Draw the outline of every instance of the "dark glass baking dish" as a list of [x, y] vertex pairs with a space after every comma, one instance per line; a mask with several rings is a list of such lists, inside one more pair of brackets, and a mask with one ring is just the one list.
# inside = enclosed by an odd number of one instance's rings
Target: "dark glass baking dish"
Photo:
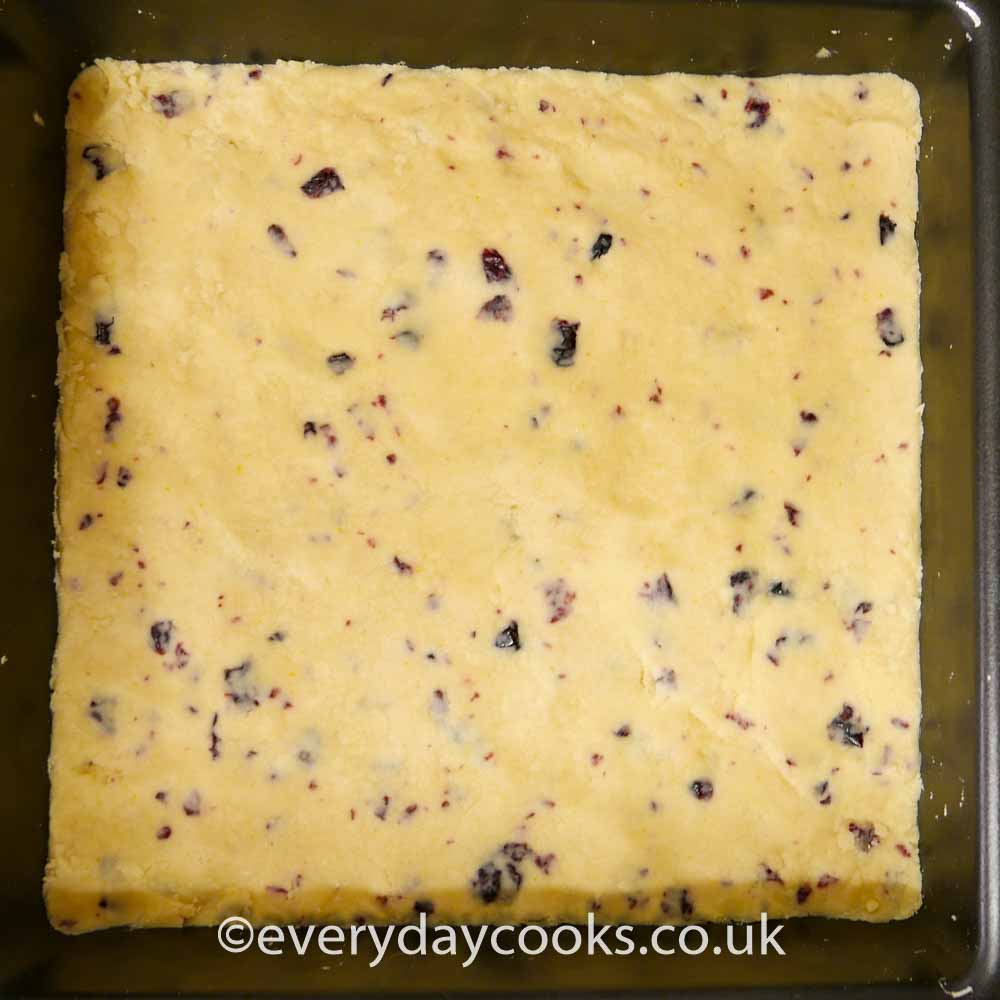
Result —
[[[0, 452], [4, 469], [0, 497], [5, 572], [0, 577], [0, 654], [0, 842], [0, 986], [8, 995], [123, 994], [239, 995], [512, 993], [635, 995], [665, 992], [703, 997], [940, 997], [943, 981], [957, 996], [1000, 997], [1000, 769], [998, 765], [998, 615], [1000, 360], [1000, 0], [904, 0], [834, 4], [689, 0], [290, 0], [254, 4], [241, 0], [0, 0], [0, 219]], [[924, 601], [922, 628], [924, 794], [920, 816], [926, 899], [916, 918], [887, 926], [808, 919], [789, 922], [781, 936], [786, 957], [519, 957], [484, 956], [464, 971], [460, 959], [392, 955], [375, 970], [363, 959], [225, 954], [210, 929], [99, 933], [70, 939], [48, 928], [40, 895], [46, 843], [49, 666], [55, 634], [51, 513], [57, 312], [66, 89], [81, 65], [99, 56], [152, 60], [241, 61], [305, 58], [336, 64], [401, 60], [413, 66], [555, 66], [639, 74], [673, 70], [762, 76], [784, 72], [897, 72], [918, 86], [926, 125], [919, 171], [925, 412], [923, 517]]]

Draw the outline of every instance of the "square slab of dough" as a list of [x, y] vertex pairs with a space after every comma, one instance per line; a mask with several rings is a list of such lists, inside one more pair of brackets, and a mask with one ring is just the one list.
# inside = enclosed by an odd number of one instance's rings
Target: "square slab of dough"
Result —
[[883, 920], [911, 915], [921, 900], [917, 849], [920, 385], [915, 165], [921, 124], [914, 87], [896, 77], [625, 77], [566, 71], [413, 71], [398, 67], [141, 65], [103, 60], [74, 82], [69, 104], [59, 435], [59, 641], [54, 675], [49, 915], [60, 930], [214, 922], [238, 912], [258, 921], [400, 921], [423, 909], [448, 922], [599, 919], [632, 923], [803, 914]]

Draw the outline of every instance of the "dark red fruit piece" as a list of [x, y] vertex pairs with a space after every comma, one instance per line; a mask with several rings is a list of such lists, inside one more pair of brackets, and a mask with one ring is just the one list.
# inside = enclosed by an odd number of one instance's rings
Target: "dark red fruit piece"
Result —
[[818, 422], [818, 417], [814, 412], [803, 410], [800, 413], [800, 420], [805, 423], [814, 423]]
[[257, 80], [261, 79], [262, 75], [262, 68], [254, 68], [248, 72], [248, 78], [252, 80]]
[[514, 862], [519, 862], [533, 852], [531, 848], [527, 843], [521, 842], [509, 842], [504, 844], [501, 850], [504, 855]]
[[284, 253], [293, 258], [297, 256], [297, 252], [288, 237], [284, 229], [280, 225], [274, 224], [270, 224], [267, 230], [268, 234], [277, 247]]
[[697, 800], [702, 801], [710, 800], [714, 794], [714, 785], [709, 779], [697, 779], [692, 781], [689, 787], [691, 792]]
[[774, 291], [770, 288], [758, 288], [758, 295], [760, 300], [766, 300], [775, 295]]
[[337, 171], [332, 167], [324, 167], [302, 184], [300, 189], [308, 197], [315, 200], [345, 189], [345, 187]]
[[442, 265], [447, 262], [447, 255], [444, 251], [435, 248], [428, 251], [427, 256], [428, 259], [436, 264]]
[[752, 569], [744, 569], [730, 574], [729, 583], [733, 591], [732, 610], [734, 614], [739, 614], [742, 608], [751, 597], [755, 587], [755, 580], [757, 576], [757, 571]]
[[860, 824], [851, 821], [848, 826], [848, 830], [854, 835], [856, 846], [862, 852], [867, 853], [875, 846], [879, 845], [880, 839], [875, 830], [873, 824], [867, 823]]
[[156, 839], [163, 840], [169, 839], [172, 833], [172, 828], [168, 825], [163, 825], [156, 832]]
[[196, 816], [201, 814], [201, 798], [200, 793], [196, 790], [192, 790], [183, 801], [182, 806], [185, 815], [189, 816]]
[[676, 603], [675, 593], [668, 575], [664, 572], [657, 578], [652, 585], [647, 581], [643, 583], [640, 596], [651, 601], [663, 601]]
[[106, 401], [107, 415], [104, 427], [105, 434], [108, 439], [112, 438], [114, 427], [123, 420], [120, 401], [117, 397], [111, 397]]
[[553, 362], [559, 367], [568, 367], [574, 364], [577, 345], [577, 334], [580, 324], [579, 322], [573, 323], [564, 319], [554, 318], [551, 324], [553, 331], [561, 337], [560, 342], [551, 349], [550, 355]]
[[496, 636], [494, 642], [494, 646], [499, 649], [509, 649], [520, 650], [521, 645], [518, 622], [512, 619]]
[[830, 791], [829, 782], [824, 780], [814, 786], [814, 791], [820, 805], [829, 805], [832, 801], [832, 792]]
[[856, 714], [852, 706], [846, 703], [842, 707], [841, 712], [830, 721], [827, 726], [828, 738], [833, 739], [839, 738], [845, 746], [863, 748], [865, 733], [869, 732], [869, 727], [863, 725], [861, 717]]
[[117, 473], [116, 482], [117, 486], [124, 489], [129, 483], [133, 477], [131, 471], [126, 467], [120, 466]]
[[433, 902], [429, 900], [418, 900], [414, 902], [413, 907], [414, 912], [428, 915], [433, 914], [435, 908]]
[[789, 598], [794, 596], [791, 590], [786, 585], [784, 582], [779, 580], [771, 584], [768, 590], [769, 595], [779, 597]]
[[508, 296], [504, 295], [497, 295], [492, 298], [483, 304], [478, 314], [480, 319], [491, 319], [496, 321], [509, 322], [512, 316], [512, 304]]
[[184, 113], [189, 102], [181, 91], [175, 90], [168, 93], [155, 94], [152, 98], [152, 103], [154, 110], [160, 113], [166, 118], [171, 119]]
[[880, 245], [885, 245], [888, 239], [892, 237], [898, 225], [889, 217], [883, 213], [879, 215], [879, 239]]
[[612, 234], [604, 232], [599, 235], [591, 248], [590, 257], [592, 261], [604, 256], [612, 249], [613, 239]]
[[277, 630], [267, 636], [267, 641], [272, 642], [284, 642], [288, 635], [282, 630]]
[[788, 521], [793, 526], [798, 526], [798, 519], [801, 512], [795, 505], [789, 502], [784, 502], [784, 508]]
[[159, 655], [164, 655], [169, 649], [174, 625], [172, 620], [162, 620], [154, 623], [150, 628], [150, 643], [155, 652]]
[[544, 98], [539, 100], [538, 109], [542, 113], [551, 111], [553, 112], [556, 110], [554, 105]]
[[216, 730], [219, 718], [218, 713], [214, 713], [212, 719], [210, 730], [210, 754], [212, 759], [218, 759], [221, 755], [220, 747], [222, 741]]
[[102, 346], [110, 346], [113, 333], [113, 328], [115, 321], [113, 316], [109, 321], [99, 317], [95, 321], [95, 327], [94, 338], [96, 343]]
[[326, 363], [336, 375], [342, 375], [355, 365], [355, 358], [351, 355], [345, 352], [339, 352], [329, 355], [326, 360]]
[[407, 562], [401, 559], [397, 556], [393, 556], [393, 564], [398, 572], [403, 575], [408, 575], [413, 573], [413, 566]]
[[115, 731], [114, 711], [116, 702], [115, 698], [98, 697], [90, 700], [88, 708], [88, 716], [97, 723], [104, 732], [112, 735]]
[[245, 711], [249, 711], [259, 706], [256, 689], [252, 684], [250, 678], [253, 668], [252, 660], [245, 660], [237, 666], [223, 670], [223, 677], [226, 688], [225, 697], [238, 707]]
[[745, 111], [752, 116], [747, 128], [759, 128], [765, 124], [770, 114], [770, 102], [751, 95], [747, 100], [744, 106]]
[[384, 87], [393, 79], [395, 73], [389, 72], [382, 78], [381, 82], [381, 86]]
[[82, 517], [78, 525], [79, 530], [86, 530], [94, 523], [94, 519], [93, 515], [89, 513], [85, 513]]
[[102, 144], [92, 144], [85, 147], [82, 152], [82, 158], [93, 166], [95, 173], [95, 179], [99, 181], [112, 172], [115, 168], [109, 165], [107, 158], [108, 147]]
[[893, 309], [888, 307], [876, 313], [876, 327], [879, 337], [887, 347], [892, 348], [901, 344], [906, 339], [895, 319]]
[[807, 884], [801, 884], [796, 891], [796, 900], [798, 904], [803, 905], [808, 899], [812, 892], [812, 887]]
[[632, 731], [630, 725], [626, 724], [622, 724], [614, 733], [615, 736], [621, 738], [626, 738], [630, 736]]
[[784, 881], [778, 872], [766, 864], [761, 864], [761, 873], [765, 882], [773, 882], [780, 885], [784, 885]]
[[471, 883], [473, 892], [486, 904], [493, 903], [499, 897], [502, 879], [502, 873], [493, 862], [489, 861], [478, 869], [474, 878]]
[[484, 248], [481, 255], [483, 269], [488, 282], [503, 282], [511, 279], [512, 272], [504, 258], [498, 250], [490, 248]]
[[317, 433], [317, 427], [314, 421], [306, 421], [303, 425], [303, 437], [315, 436]]

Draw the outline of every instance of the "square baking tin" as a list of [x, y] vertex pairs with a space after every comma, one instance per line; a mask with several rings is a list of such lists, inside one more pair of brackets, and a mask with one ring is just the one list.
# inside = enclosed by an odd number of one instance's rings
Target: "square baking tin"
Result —
[[[767, 0], [271, 0], [0, 0], [0, 440], [4, 571], [0, 581], [0, 814], [0, 990], [18, 996], [419, 994], [670, 995], [706, 998], [901, 998], [1000, 995], [1000, 454], [1000, 0], [903, 0], [830, 4]], [[56, 353], [66, 90], [81, 66], [100, 56], [132, 59], [267, 62], [284, 57], [329, 63], [404, 62], [412, 66], [548, 66], [645, 74], [672, 71], [743, 74], [896, 72], [918, 86], [924, 119], [917, 232], [923, 278], [921, 347], [924, 365], [923, 524], [924, 596], [921, 630], [924, 719], [922, 733], [924, 791], [919, 812], [926, 901], [915, 918], [885, 926], [810, 918], [788, 921], [780, 939], [786, 956], [561, 956], [550, 950], [537, 958], [483, 955], [467, 970], [458, 958], [390, 955], [373, 970], [366, 957], [330, 958], [314, 948], [305, 955], [225, 954], [211, 929], [108, 931], [70, 938], [49, 928], [40, 895], [47, 836], [50, 662], [56, 634], [52, 522]]]

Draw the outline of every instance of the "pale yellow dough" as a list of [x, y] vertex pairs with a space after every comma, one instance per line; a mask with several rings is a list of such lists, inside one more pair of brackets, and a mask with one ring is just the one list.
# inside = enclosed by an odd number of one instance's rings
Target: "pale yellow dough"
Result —
[[[635, 923], [814, 913], [879, 921], [911, 915], [922, 898], [917, 848], [920, 384], [915, 166], [921, 125], [915, 88], [897, 77], [626, 77], [558, 70], [414, 70], [398, 67], [140, 65], [102, 60], [75, 81], [70, 96], [58, 435], [59, 639], [54, 671], [49, 915], [60, 930], [212, 923], [237, 912], [259, 921], [399, 921], [424, 908], [440, 921], [604, 920]], [[556, 319], [579, 324], [574, 365], [555, 365]], [[309, 198], [301, 185], [332, 167], [343, 188]], [[499, 251], [512, 277], [488, 282], [482, 251]], [[494, 638], [515, 619], [521, 648], [497, 648]], [[508, 296], [508, 321], [479, 312], [497, 294]]]

